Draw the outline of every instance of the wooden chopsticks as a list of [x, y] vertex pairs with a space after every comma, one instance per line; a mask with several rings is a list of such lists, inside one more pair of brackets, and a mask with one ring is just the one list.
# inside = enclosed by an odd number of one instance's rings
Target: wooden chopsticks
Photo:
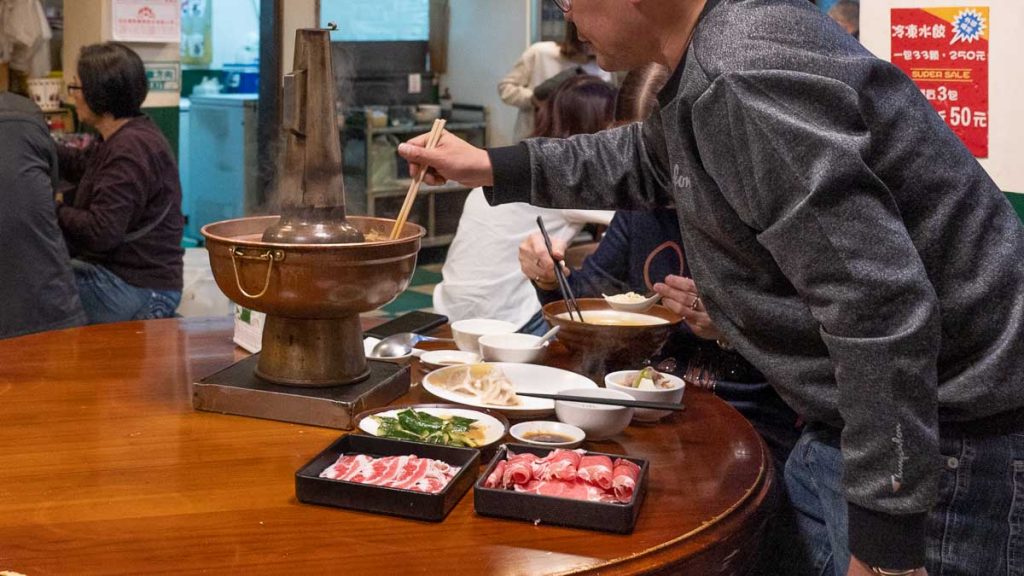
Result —
[[578, 304], [570, 286], [562, 270], [562, 262], [555, 259], [552, 242], [540, 215], [536, 220], [543, 237], [547, 251], [554, 264], [554, 271], [569, 315], [569, 319], [572, 320], [574, 310], [577, 315], [581, 324], [585, 322]]
[[[415, 201], [418, 190], [424, 178], [424, 176], [428, 168], [424, 165], [416, 178], [411, 182], [401, 209], [390, 236], [391, 241], [398, 239]], [[442, 119], [436, 119], [430, 132], [426, 148], [431, 149], [435, 147], [442, 136], [446, 120]]]

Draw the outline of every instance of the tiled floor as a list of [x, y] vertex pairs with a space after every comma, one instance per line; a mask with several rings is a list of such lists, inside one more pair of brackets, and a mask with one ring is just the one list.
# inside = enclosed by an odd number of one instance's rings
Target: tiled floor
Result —
[[393, 302], [376, 311], [364, 314], [362, 316], [393, 318], [410, 311], [421, 310], [433, 312], [432, 297], [434, 287], [442, 278], [441, 273], [442, 263], [434, 264], [418, 264], [408, 289], [404, 292]]

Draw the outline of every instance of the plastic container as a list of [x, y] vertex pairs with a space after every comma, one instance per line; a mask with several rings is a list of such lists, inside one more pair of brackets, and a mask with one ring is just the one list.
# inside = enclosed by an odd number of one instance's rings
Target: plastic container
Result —
[[[458, 448], [357, 435], [346, 435], [337, 440], [303, 467], [296, 474], [296, 497], [300, 502], [344, 508], [438, 522], [444, 519], [474, 483], [479, 466], [479, 450]], [[439, 460], [461, 468], [440, 493], [432, 494], [408, 490], [321, 478], [320, 473], [335, 462], [341, 454], [364, 454], [376, 457], [410, 455]]]
[[255, 63], [253, 64], [225, 64], [224, 67], [226, 79], [226, 91], [229, 93], [259, 93], [259, 65]]
[[509, 448], [515, 453], [529, 452], [542, 457], [550, 453], [553, 449], [519, 444], [509, 444], [500, 448], [474, 487], [474, 505], [477, 513], [484, 516], [511, 518], [532, 522], [536, 524], [543, 523], [627, 534], [632, 532], [646, 494], [649, 474], [649, 466], [647, 460], [619, 455], [587, 452], [587, 456], [602, 454], [612, 459], [624, 458], [640, 465], [640, 471], [631, 501], [626, 503], [614, 503], [594, 502], [547, 496], [497, 488], [486, 488], [484, 483], [500, 460], [505, 459]]
[[34, 78], [27, 81], [29, 95], [42, 111], [47, 112], [56, 111], [60, 109], [61, 101], [61, 90], [63, 86], [63, 81], [59, 78]]

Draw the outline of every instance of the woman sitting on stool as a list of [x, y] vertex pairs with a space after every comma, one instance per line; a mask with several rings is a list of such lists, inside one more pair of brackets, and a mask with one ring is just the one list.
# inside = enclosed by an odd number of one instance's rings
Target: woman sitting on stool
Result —
[[102, 140], [84, 150], [63, 146], [58, 149], [62, 178], [77, 185], [58, 208], [58, 219], [73, 258], [72, 263], [81, 299], [90, 323], [172, 317], [181, 298], [184, 251], [181, 247], [184, 220], [181, 210], [181, 187], [176, 163], [169, 144], [156, 125], [140, 111], [149, 88], [140, 56], [121, 43], [110, 42], [83, 47], [77, 66], [77, 81], [67, 86], [81, 120], [98, 130]]

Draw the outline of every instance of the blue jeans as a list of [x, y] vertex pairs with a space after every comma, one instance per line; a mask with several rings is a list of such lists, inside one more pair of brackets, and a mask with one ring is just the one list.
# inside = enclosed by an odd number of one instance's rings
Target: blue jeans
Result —
[[[1024, 434], [941, 437], [940, 448], [943, 458], [938, 500], [927, 519], [926, 567], [930, 576], [1024, 576]], [[787, 551], [778, 562], [777, 575], [845, 576], [850, 562], [847, 538], [847, 508], [841, 485], [842, 465], [838, 432], [820, 427], [808, 427], [791, 453], [786, 466], [784, 484], [792, 506], [787, 524], [772, 536], [779, 541], [779, 548]]]
[[82, 303], [90, 324], [173, 317], [181, 298], [181, 291], [164, 291], [136, 287], [126, 282], [112, 272], [100, 265], [72, 258], [71, 263]]

